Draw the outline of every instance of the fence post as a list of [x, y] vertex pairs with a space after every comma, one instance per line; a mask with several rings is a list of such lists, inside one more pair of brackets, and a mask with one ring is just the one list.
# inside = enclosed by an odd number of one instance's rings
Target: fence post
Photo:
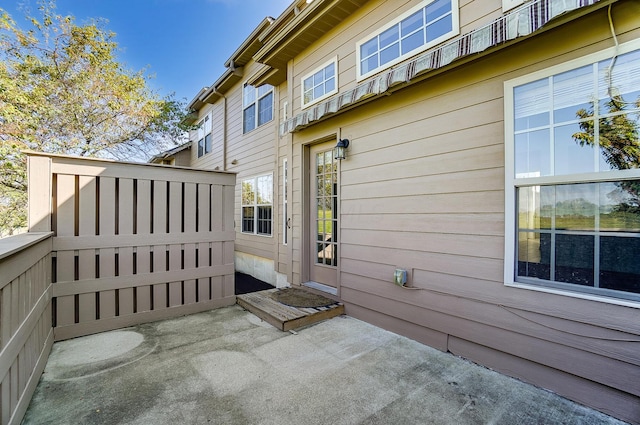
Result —
[[28, 232], [47, 232], [52, 230], [52, 188], [51, 157], [35, 156], [27, 153], [28, 157], [27, 161], [28, 171]]

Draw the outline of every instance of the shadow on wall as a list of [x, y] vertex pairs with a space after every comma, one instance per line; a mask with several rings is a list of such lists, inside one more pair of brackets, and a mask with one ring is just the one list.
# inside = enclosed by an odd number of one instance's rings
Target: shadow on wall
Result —
[[235, 272], [235, 295], [239, 295], [254, 292], [271, 289], [274, 289], [275, 287], [265, 282], [255, 278], [247, 274]]

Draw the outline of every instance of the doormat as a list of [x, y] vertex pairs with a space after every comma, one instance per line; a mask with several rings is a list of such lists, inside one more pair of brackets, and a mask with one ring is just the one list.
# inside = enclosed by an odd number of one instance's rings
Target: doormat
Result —
[[336, 301], [320, 295], [314, 294], [298, 288], [285, 288], [271, 294], [271, 296], [274, 300], [286, 305], [293, 307], [310, 308], [323, 307], [331, 305], [336, 303]]

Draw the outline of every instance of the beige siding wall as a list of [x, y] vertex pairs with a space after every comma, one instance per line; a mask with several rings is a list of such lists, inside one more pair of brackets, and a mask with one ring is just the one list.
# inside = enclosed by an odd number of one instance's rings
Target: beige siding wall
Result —
[[[292, 172], [293, 182], [293, 283], [305, 282], [304, 263], [305, 175], [303, 146], [336, 133], [351, 140], [348, 159], [341, 163], [341, 198], [340, 295], [347, 304], [347, 312], [439, 348], [469, 358], [506, 373], [516, 376], [627, 420], [640, 419], [640, 388], [635, 377], [640, 369], [638, 309], [618, 305], [508, 287], [503, 285], [504, 219], [504, 81], [612, 46], [606, 8], [583, 18], [470, 63], [449, 69], [424, 81], [310, 127], [294, 135]], [[344, 43], [322, 48], [312, 48], [295, 63], [295, 107], [299, 109], [299, 77], [335, 53], [342, 57], [358, 38], [376, 26], [355, 21], [380, 16], [395, 2], [373, 2], [317, 43], [336, 43], [336, 33], [345, 33]], [[638, 2], [626, 1], [613, 6], [613, 17], [620, 42], [640, 37]], [[463, 22], [486, 21], [493, 14], [468, 2]], [[410, 271], [410, 282], [417, 290], [400, 288], [391, 283], [397, 266]], [[343, 76], [340, 87], [352, 84]], [[402, 3], [403, 9], [416, 2]]]
[[[381, 27], [422, 2], [421, 0], [404, 0], [400, 1], [371, 1], [338, 26], [329, 31], [326, 35], [293, 60], [293, 103], [295, 114], [301, 111], [301, 77], [315, 71], [320, 66], [333, 58], [337, 57], [338, 63], [339, 87], [341, 91], [351, 89], [356, 86], [356, 43], [374, 33]], [[465, 33], [490, 22], [501, 15], [501, 1], [497, 0], [459, 0], [460, 34]]]
[[[228, 109], [228, 170], [238, 173], [236, 188], [236, 229], [237, 233], [236, 244], [236, 251], [271, 260], [276, 260], [276, 246], [279, 224], [277, 220], [278, 207], [277, 202], [278, 179], [276, 154], [277, 126], [279, 118], [278, 90], [274, 88], [274, 119], [270, 122], [258, 127], [243, 135], [243, 88], [244, 80], [227, 93]], [[241, 232], [241, 183], [244, 179], [267, 174], [273, 174], [274, 195], [272, 236], [262, 236], [246, 234]], [[252, 62], [244, 66], [244, 75], [248, 77], [254, 74], [260, 66]], [[236, 166], [231, 163], [237, 161]]]
[[[290, 136], [284, 137], [277, 138], [278, 145], [277, 149], [278, 163], [277, 179], [278, 185], [275, 189], [275, 199], [278, 205], [277, 226], [278, 231], [277, 236], [277, 256], [276, 271], [283, 275], [288, 275], [289, 271], [289, 247], [283, 243], [287, 216], [285, 218], [284, 203], [285, 196], [284, 189], [284, 165], [286, 160], [288, 169], [289, 183], [291, 182], [290, 166], [292, 165], [290, 147]], [[292, 108], [289, 100], [287, 83], [285, 82], [278, 87], [279, 98], [277, 103], [279, 122], [284, 120], [285, 116], [290, 117]], [[291, 199], [289, 194], [288, 200]], [[288, 208], [291, 208], [289, 204]]]
[[[197, 159], [197, 132], [192, 132], [189, 139], [193, 141], [190, 166], [205, 169], [219, 169], [237, 173], [235, 192], [235, 208], [236, 252], [242, 254], [242, 270], [275, 285], [276, 279], [275, 272], [286, 273], [286, 252], [278, 250], [282, 240], [281, 189], [282, 184], [281, 180], [282, 158], [286, 157], [286, 152], [280, 150], [278, 144], [278, 125], [287, 89], [286, 83], [274, 89], [274, 117], [272, 121], [262, 125], [247, 133], [243, 133], [243, 83], [258, 71], [262, 65], [251, 62], [243, 67], [244, 78], [226, 93], [224, 98], [220, 98], [212, 104], [206, 104], [199, 112], [198, 123], [206, 114], [211, 113], [213, 118], [212, 152]], [[241, 183], [245, 179], [268, 174], [273, 175], [273, 213], [272, 236], [261, 236], [242, 233], [241, 218]]]
[[202, 120], [207, 114], [212, 113], [212, 151], [198, 158], [198, 144], [197, 131], [190, 132], [190, 139], [193, 143], [190, 151], [191, 164], [185, 164], [196, 168], [214, 170], [225, 170], [223, 161], [224, 155], [224, 123], [225, 103], [225, 99], [219, 99], [213, 104], [206, 104], [199, 112], [199, 117], [196, 124]]
[[44, 368], [53, 343], [53, 330], [51, 324], [51, 252], [52, 242], [50, 233], [29, 233], [0, 239], [0, 424], [20, 424]]
[[187, 167], [190, 166], [191, 162], [191, 153], [193, 149], [193, 146], [192, 148], [183, 150], [179, 152], [175, 155], [175, 161], [173, 165], [178, 166], [183, 166]]

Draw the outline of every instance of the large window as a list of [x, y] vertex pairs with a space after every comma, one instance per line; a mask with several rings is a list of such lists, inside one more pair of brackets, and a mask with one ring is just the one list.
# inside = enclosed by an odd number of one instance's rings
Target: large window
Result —
[[198, 144], [197, 142], [198, 149], [197, 154], [198, 158], [212, 151], [212, 122], [210, 114], [207, 114], [204, 119], [199, 122], [197, 132], [198, 130]]
[[334, 59], [326, 64], [322, 65], [319, 69], [309, 75], [302, 77], [302, 107], [305, 107], [317, 102], [330, 96], [338, 91], [337, 84], [337, 59]]
[[242, 180], [242, 232], [268, 236], [272, 235], [273, 176], [270, 174]]
[[266, 84], [257, 88], [247, 84], [243, 86], [243, 133], [246, 133], [272, 120], [273, 118], [273, 105], [274, 101], [273, 86]]
[[357, 44], [357, 56], [358, 78], [364, 78], [420, 52], [458, 34], [459, 30], [458, 15], [458, 0], [431, 0], [423, 2], [387, 25], [373, 35], [368, 37]]
[[612, 60], [615, 50], [609, 50], [531, 75], [505, 84], [507, 145], [506, 150], [507, 185], [506, 206], [515, 206], [513, 211], [507, 211], [506, 222], [505, 279], [507, 283], [528, 284], [625, 299], [640, 300], [640, 49], [640, 41], [635, 41], [622, 46], [618, 55]]

